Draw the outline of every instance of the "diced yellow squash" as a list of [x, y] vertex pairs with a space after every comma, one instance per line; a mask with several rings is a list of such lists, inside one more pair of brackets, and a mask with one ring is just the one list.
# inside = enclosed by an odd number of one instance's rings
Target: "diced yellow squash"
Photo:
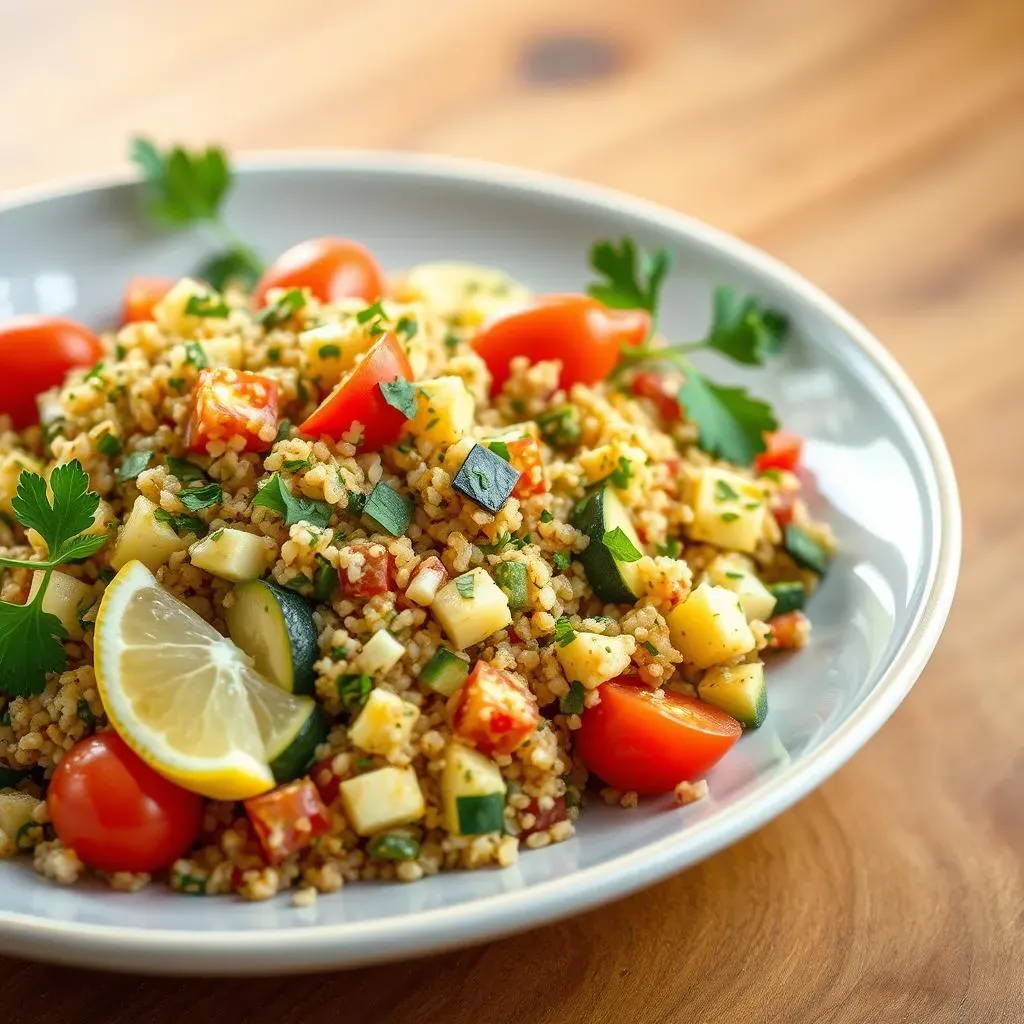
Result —
[[[65, 573], [53, 571], [40, 605], [44, 611], [54, 615], [59, 619], [67, 632], [69, 639], [76, 641], [81, 639], [84, 633], [79, 618], [94, 603], [95, 597], [93, 587]], [[36, 570], [33, 574], [28, 601], [32, 602], [41, 585], [45, 573]]]
[[386, 756], [403, 748], [409, 740], [420, 713], [416, 706], [389, 691], [379, 688], [372, 690], [367, 701], [349, 730], [348, 737], [358, 747], [367, 752]]
[[38, 460], [23, 452], [15, 451], [0, 456], [0, 510], [9, 516], [14, 516], [13, 508], [11, 503], [17, 492], [18, 483], [21, 475], [25, 471], [39, 474], [43, 473], [43, 466]]
[[23, 828], [34, 820], [34, 814], [41, 801], [33, 796], [17, 790], [9, 789], [0, 791], [0, 858], [12, 856], [19, 850], [16, 844], [18, 834]]
[[186, 313], [190, 299], [197, 298], [206, 303], [219, 303], [222, 297], [207, 284], [185, 276], [177, 282], [154, 308], [154, 320], [162, 330], [171, 335], [192, 335], [204, 327], [218, 327], [226, 323], [226, 318], [203, 317]]
[[581, 682], [586, 688], [592, 689], [609, 680], [624, 673], [630, 664], [632, 654], [635, 649], [635, 639], [628, 635], [610, 637], [588, 632], [578, 632], [570, 644], [556, 647], [556, 655], [568, 680]]
[[189, 549], [190, 562], [217, 577], [235, 582], [242, 582], [260, 578], [268, 567], [270, 553], [263, 537], [237, 528], [222, 528], [192, 544]]
[[242, 338], [238, 335], [203, 339], [202, 347], [208, 363], [212, 367], [229, 367], [235, 369], [242, 369], [244, 362], [244, 346]]
[[111, 566], [117, 571], [130, 561], [139, 560], [155, 573], [175, 552], [185, 550], [189, 545], [188, 540], [178, 536], [169, 524], [157, 520], [155, 516], [157, 505], [140, 494], [135, 500], [128, 518], [120, 529], [111, 558]]
[[405, 647], [386, 630], [381, 629], [372, 636], [363, 647], [357, 658], [357, 667], [360, 672], [371, 675], [386, 673], [396, 664], [400, 661], [405, 652]]
[[628, 464], [629, 472], [625, 474], [627, 480], [632, 479], [638, 469], [648, 462], [647, 454], [642, 449], [619, 441], [615, 441], [590, 450], [579, 455], [577, 461], [590, 484], [606, 478], [615, 471], [621, 468], [623, 458]]
[[336, 385], [343, 374], [352, 368], [358, 356], [367, 350], [373, 342], [371, 335], [353, 318], [340, 322], [327, 323], [304, 331], [299, 335], [299, 344], [305, 357], [310, 377], [319, 379], [320, 387], [325, 389]]
[[754, 649], [755, 639], [735, 593], [724, 588], [703, 583], [692, 591], [686, 599], [671, 610], [667, 617], [673, 646], [682, 653], [687, 661], [701, 668], [706, 668], [733, 659]]
[[689, 534], [692, 539], [716, 545], [723, 548], [750, 553], [754, 552], [764, 533], [767, 510], [763, 493], [756, 483], [735, 473], [715, 467], [706, 467], [701, 472], [695, 488], [693, 506], [694, 518], [689, 527]]
[[749, 621], [757, 620], [766, 621], [771, 617], [777, 599], [758, 578], [737, 558], [724, 555], [713, 560], [707, 569], [707, 580], [714, 585], [724, 587], [737, 594], [741, 608]]
[[388, 766], [345, 780], [340, 784], [339, 791], [345, 814], [354, 831], [362, 837], [382, 830], [417, 821], [424, 816], [426, 808], [415, 770]]
[[473, 426], [475, 409], [475, 402], [462, 379], [456, 376], [445, 376], [420, 382], [416, 386], [417, 411], [415, 416], [407, 425], [409, 432], [415, 437], [441, 445], [450, 445], [469, 435]]
[[488, 796], [494, 794], [505, 795], [506, 785], [498, 765], [492, 760], [475, 750], [457, 743], [452, 743], [447, 748], [441, 782], [444, 827], [450, 832], [457, 835], [461, 833], [457, 801], [459, 797]]
[[507, 597], [484, 568], [476, 568], [451, 581], [439, 590], [430, 608], [456, 647], [463, 650], [476, 644], [511, 624], [512, 618]]
[[476, 326], [495, 314], [528, 303], [531, 293], [527, 288], [498, 269], [473, 264], [450, 262], [431, 262], [418, 265], [411, 270], [404, 285], [412, 297], [420, 299], [447, 319], [457, 318], [465, 325]]

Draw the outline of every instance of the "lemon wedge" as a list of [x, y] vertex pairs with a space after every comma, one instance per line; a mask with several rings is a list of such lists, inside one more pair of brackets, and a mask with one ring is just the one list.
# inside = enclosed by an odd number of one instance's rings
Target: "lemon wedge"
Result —
[[110, 721], [122, 738], [153, 768], [182, 787], [214, 799], [241, 800], [269, 791], [282, 779], [274, 769], [286, 764], [290, 778], [304, 771], [322, 734], [320, 710], [311, 698], [293, 696], [265, 680], [252, 668], [252, 659], [158, 583], [147, 567], [133, 560], [120, 570], [103, 595], [95, 627], [95, 667], [100, 695]]

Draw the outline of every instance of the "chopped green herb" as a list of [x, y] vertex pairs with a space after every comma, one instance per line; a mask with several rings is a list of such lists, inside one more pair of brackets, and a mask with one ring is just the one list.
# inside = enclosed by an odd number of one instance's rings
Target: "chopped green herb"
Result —
[[338, 685], [338, 693], [342, 707], [349, 712], [356, 712], [365, 704], [373, 688], [373, 684], [370, 675], [350, 675], [339, 676]]
[[127, 354], [127, 348], [122, 344], [118, 342], [115, 346], [115, 358], [119, 361], [124, 360]]
[[390, 321], [383, 308], [380, 299], [378, 301], [360, 311], [356, 315], [356, 319], [359, 324], [366, 324], [375, 320]]
[[323, 603], [329, 600], [338, 582], [338, 573], [332, 564], [323, 556], [318, 554], [316, 558], [317, 564], [313, 581], [314, 589], [314, 597], [316, 601]]
[[262, 507], [267, 508], [281, 515], [287, 527], [303, 521], [319, 529], [324, 529], [328, 526], [331, 514], [331, 507], [325, 501], [294, 496], [278, 473], [274, 473], [269, 480], [257, 493], [252, 502], [253, 507]]
[[416, 389], [409, 381], [401, 377], [397, 377], [391, 382], [380, 382], [378, 386], [386, 403], [400, 412], [408, 419], [415, 417], [417, 408]]
[[559, 572], [563, 572], [567, 571], [570, 565], [571, 559], [568, 553], [562, 551], [553, 553], [552, 560], [554, 565]]
[[636, 562], [643, 556], [620, 526], [605, 532], [602, 539], [603, 546], [619, 561], [626, 562]]
[[418, 325], [415, 319], [407, 316], [400, 317], [395, 326], [395, 333], [406, 341], [409, 341], [417, 331]]
[[413, 504], [392, 487], [382, 481], [376, 484], [365, 503], [362, 513], [374, 523], [379, 529], [396, 537], [403, 536], [411, 524], [413, 513]]
[[280, 422], [275, 439], [275, 444], [289, 437], [291, 430], [291, 424], [289, 420], [285, 419]]
[[341, 355], [341, 348], [337, 344], [327, 343], [319, 347], [318, 352], [319, 359], [339, 358]]
[[119, 439], [113, 435], [108, 433], [103, 435], [97, 443], [97, 449], [104, 455], [109, 458], [116, 458], [123, 452], [123, 446]]
[[715, 485], [715, 501], [738, 500], [740, 496], [725, 480], [717, 479]]
[[559, 647], [565, 647], [572, 643], [576, 637], [576, 633], [569, 618], [563, 615], [556, 620], [555, 627], [555, 640]]
[[618, 463], [616, 469], [611, 472], [609, 476], [613, 484], [620, 489], [625, 489], [633, 475], [632, 468], [632, 463], [624, 456], [619, 456]]
[[652, 656], [658, 656], [659, 652], [658, 648], [650, 641], [645, 641], [640, 645]]
[[165, 460], [168, 471], [180, 481], [185, 483], [208, 480], [206, 472], [199, 466], [188, 460], [173, 456], [167, 456]]
[[570, 683], [568, 692], [560, 697], [559, 702], [561, 712], [569, 715], [578, 715], [583, 713], [585, 689], [582, 682], [575, 680]]
[[153, 457], [153, 451], [141, 450], [129, 454], [123, 461], [117, 473], [118, 483], [125, 483], [136, 479], [149, 465]]
[[204, 536], [207, 531], [206, 525], [202, 519], [196, 516], [184, 514], [179, 515], [173, 514], [158, 506], [153, 513], [155, 519], [170, 526], [179, 537], [194, 535], [198, 537]]
[[471, 572], [456, 578], [455, 583], [457, 591], [462, 598], [467, 600], [473, 597], [475, 578]]
[[311, 585], [312, 581], [308, 575], [300, 572], [283, 583], [284, 586], [295, 591], [300, 591], [304, 588]]
[[267, 330], [271, 330], [285, 323], [289, 320], [306, 305], [306, 298], [302, 289], [294, 288], [287, 291], [271, 305], [266, 307], [257, 314], [256, 321]]
[[511, 455], [507, 443], [499, 440], [487, 442], [487, 447], [505, 461], [511, 464]]
[[670, 539], [665, 542], [658, 545], [656, 550], [658, 555], [678, 559], [682, 551], [682, 543], [677, 539]]
[[188, 300], [184, 309], [185, 314], [205, 318], [225, 318], [229, 316], [231, 311], [229, 306], [219, 297], [208, 295], [191, 295]]
[[725, 574], [726, 578], [736, 580], [740, 580], [744, 579], [745, 575], [744, 573], [740, 572], [727, 571]]
[[223, 500], [223, 491], [218, 483], [212, 482], [203, 486], [189, 488], [181, 491], [178, 496], [180, 501], [191, 511], [197, 511], [217, 505]]
[[84, 377], [82, 381], [87, 381], [98, 380], [102, 375], [104, 368], [104, 361], [97, 361]]
[[359, 492], [353, 491], [348, 494], [346, 510], [349, 514], [356, 515], [361, 515], [365, 507], [367, 496]]
[[538, 428], [545, 442], [554, 448], [568, 448], [578, 444], [581, 437], [581, 431], [578, 414], [575, 408], [571, 406], [566, 406], [552, 412], [541, 415], [536, 420]]
[[185, 344], [186, 354], [185, 364], [195, 367], [198, 371], [207, 368], [209, 364], [205, 351], [199, 343], [194, 341], [190, 341]]
[[414, 447], [412, 437], [406, 436], [395, 446], [398, 451], [404, 454], [410, 454]]
[[96, 722], [96, 717], [92, 711], [88, 700], [81, 698], [77, 701], [76, 708], [76, 717], [85, 724], [90, 731], [94, 730]]
[[285, 470], [294, 473], [300, 472], [309, 469], [311, 465], [310, 459], [298, 459], [284, 460], [283, 466]]
[[543, 523], [548, 523], [552, 522], [554, 518], [551, 512], [547, 510], [543, 510], [540, 516], [540, 521]]
[[345, 646], [332, 646], [329, 653], [331, 658], [338, 661], [346, 659], [348, 655], [348, 648]]
[[59, 436], [61, 436], [66, 425], [66, 420], [62, 417], [58, 417], [43, 425], [43, 436], [44, 442], [48, 445], [52, 445], [53, 441]]
[[384, 833], [376, 836], [367, 845], [367, 852], [371, 859], [377, 860], [394, 861], [414, 860], [420, 855], [420, 843], [412, 837], [394, 833]]
[[183, 391], [186, 385], [186, 382], [184, 378], [168, 378], [167, 382], [168, 386], [179, 393]]
[[728, 523], [736, 520], [740, 517], [738, 513], [729, 511], [727, 512], [721, 513], [719, 518], [724, 522]]
[[279, 362], [281, 354], [280, 348], [276, 346], [268, 347], [266, 354], [268, 360], [275, 363]]
[[459, 338], [453, 334], [447, 333], [443, 341], [444, 344], [450, 355], [459, 346], [460, 342]]

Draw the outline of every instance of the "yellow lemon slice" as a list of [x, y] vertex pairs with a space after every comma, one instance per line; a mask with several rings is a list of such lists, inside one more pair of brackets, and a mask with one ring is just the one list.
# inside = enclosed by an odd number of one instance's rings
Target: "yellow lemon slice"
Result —
[[264, 680], [253, 668], [251, 659], [180, 600], [167, 592], [141, 562], [131, 561], [122, 568], [106, 590], [97, 617], [95, 635], [95, 667], [100, 695], [111, 723], [126, 742], [152, 767], [180, 786], [214, 799], [241, 800], [268, 791], [276, 785], [275, 769], [286, 763], [292, 774], [305, 769], [296, 763], [296, 744], [309, 747], [309, 761], [318, 735], [319, 709], [310, 698], [293, 696]]

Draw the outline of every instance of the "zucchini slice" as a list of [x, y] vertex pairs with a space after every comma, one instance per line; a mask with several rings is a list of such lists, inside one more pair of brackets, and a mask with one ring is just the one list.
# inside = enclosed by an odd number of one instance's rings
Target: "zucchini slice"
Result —
[[804, 610], [807, 598], [806, 589], [803, 583], [798, 581], [785, 581], [768, 586], [768, 590], [776, 599], [774, 614], [779, 615], [794, 611]]
[[824, 576], [830, 561], [830, 555], [806, 530], [798, 526], [791, 524], [785, 527], [784, 546], [786, 551], [800, 567], [816, 573]]
[[447, 749], [441, 783], [445, 827], [452, 833], [458, 835], [480, 835], [503, 830], [506, 786], [498, 765], [474, 749], [455, 743]]
[[747, 728], [757, 728], [764, 722], [768, 711], [764, 666], [761, 662], [734, 666], [717, 666], [707, 672], [698, 687], [698, 696], [734, 718]]
[[234, 588], [234, 600], [226, 615], [230, 638], [244, 651], [254, 659], [256, 670], [269, 681], [288, 692], [299, 694], [311, 693], [314, 685], [313, 665], [319, 655], [317, 630], [309, 606], [301, 596], [270, 581], [256, 580], [243, 583]]
[[587, 578], [596, 595], [603, 601], [611, 603], [633, 603], [642, 595], [639, 561], [630, 562], [617, 559], [604, 543], [605, 536], [616, 528], [620, 529], [637, 550], [642, 552], [643, 548], [628, 514], [609, 483], [595, 490], [573, 517], [573, 524], [591, 539], [584, 552], [578, 556], [584, 567]]
[[469, 674], [469, 663], [467, 659], [458, 655], [442, 645], [422, 669], [420, 679], [425, 685], [444, 696], [449, 696], [461, 686]]
[[328, 724], [320, 706], [313, 699], [303, 699], [292, 729], [283, 733], [273, 749], [268, 751], [269, 766], [275, 779], [279, 784], [293, 780], [305, 774], [314, 763], [317, 747], [327, 739]]
[[495, 581], [508, 599], [509, 610], [514, 612], [523, 610], [527, 604], [527, 567], [524, 562], [514, 561], [508, 561], [496, 565], [493, 571]]

